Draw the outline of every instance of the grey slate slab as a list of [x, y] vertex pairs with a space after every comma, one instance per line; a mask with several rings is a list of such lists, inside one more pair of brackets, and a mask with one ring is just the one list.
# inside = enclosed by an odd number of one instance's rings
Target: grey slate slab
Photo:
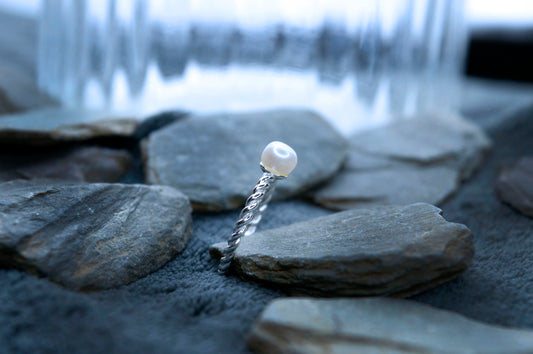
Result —
[[241, 113], [230, 113], [188, 117], [153, 133], [143, 143], [146, 179], [149, 184], [160, 184], [173, 186], [181, 190], [190, 198], [194, 208], [199, 211], [219, 211], [239, 208], [248, 196], [262, 173], [259, 167], [261, 152], [270, 141], [281, 141], [291, 146], [298, 155], [298, 165], [288, 178], [279, 182], [273, 199], [285, 199], [302, 192], [332, 177], [341, 166], [345, 158], [347, 144], [344, 138], [331, 127], [321, 116], [307, 110], [272, 110], [259, 112]]
[[107, 184], [68, 184], [54, 183], [44, 184], [27, 181], [18, 180], [0, 183], [0, 264], [4, 267], [12, 267], [41, 274], [72, 289], [109, 288], [129, 283], [158, 269], [186, 247], [191, 232], [191, 209], [187, 197], [173, 188], [162, 186]]
[[495, 353], [533, 353], [533, 331], [522, 330], [491, 325], [470, 319], [452, 312], [445, 311], [411, 301], [385, 298], [339, 299], [326, 300], [322, 299], [296, 298], [276, 300], [269, 304], [256, 322], [252, 330], [249, 341], [251, 348], [257, 353], [397, 353]]
[[[246, 236], [241, 239], [231, 266], [234, 271], [247, 279], [265, 281], [294, 294], [308, 294], [325, 297], [386, 295], [405, 296], [423, 291], [442, 283], [462, 273], [471, 262], [474, 252], [471, 232], [466, 226], [448, 222], [440, 215], [440, 209], [428, 204], [423, 203], [404, 206], [355, 209]], [[226, 244], [218, 243], [211, 247], [211, 254], [218, 259]]]

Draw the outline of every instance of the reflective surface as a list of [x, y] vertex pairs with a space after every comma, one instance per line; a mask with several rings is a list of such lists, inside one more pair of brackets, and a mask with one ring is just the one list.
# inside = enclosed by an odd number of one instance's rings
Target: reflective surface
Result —
[[380, 0], [360, 2], [340, 1], [213, 1], [209, 2], [124, 0], [88, 1], [44, 0], [42, 6], [39, 53], [39, 85], [67, 105], [124, 109], [133, 108], [146, 113], [170, 107], [177, 107], [200, 111], [243, 110], [283, 106], [301, 106], [317, 109], [344, 131], [384, 121], [395, 115], [403, 115], [429, 109], [448, 109], [454, 105], [453, 88], [460, 71], [464, 56], [465, 28], [461, 1], [429, 0]]

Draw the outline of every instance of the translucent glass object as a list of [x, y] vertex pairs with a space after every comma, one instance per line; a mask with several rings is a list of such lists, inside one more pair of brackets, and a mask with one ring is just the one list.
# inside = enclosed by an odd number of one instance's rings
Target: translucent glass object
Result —
[[143, 114], [169, 108], [179, 108], [202, 112], [258, 109], [279, 106], [299, 106], [318, 110], [344, 131], [379, 123], [391, 118], [423, 111], [454, 109], [456, 84], [462, 68], [466, 33], [461, 0], [376, 0], [372, 1], [232, 0], [193, 1], [185, 0], [42, 0], [40, 31], [38, 80], [40, 87], [68, 106], [102, 107], [120, 110], [131, 109]]

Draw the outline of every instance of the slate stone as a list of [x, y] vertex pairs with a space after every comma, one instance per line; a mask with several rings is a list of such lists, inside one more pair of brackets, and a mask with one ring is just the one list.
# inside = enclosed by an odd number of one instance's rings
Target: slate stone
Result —
[[[350, 210], [250, 235], [242, 238], [232, 263], [232, 270], [244, 278], [272, 283], [293, 294], [308, 294], [327, 297], [338, 296], [360, 296], [383, 295], [408, 296], [436, 286], [460, 274], [470, 265], [474, 252], [471, 231], [464, 225], [448, 222], [441, 216], [441, 210], [429, 204], [419, 203], [406, 206], [392, 206]], [[218, 243], [210, 247], [211, 256], [219, 259], [226, 243]]]
[[353, 171], [345, 170], [328, 185], [315, 194], [314, 198], [320, 205], [336, 210], [344, 210], [356, 208], [369, 207], [384, 204], [400, 205], [412, 202], [421, 201], [425, 202], [429, 201], [442, 202], [454, 192], [457, 187], [458, 173], [455, 169], [444, 166], [430, 166], [426, 167], [415, 166], [391, 168], [366, 171]]
[[133, 163], [133, 156], [127, 151], [94, 146], [88, 146], [71, 149], [60, 148], [49, 151], [33, 151], [33, 149], [19, 153], [18, 152], [0, 153], [0, 182], [17, 179], [36, 180], [44, 179], [58, 181], [98, 183], [96, 182], [116, 182], [129, 170]]
[[384, 156], [426, 164], [448, 158], [449, 156], [464, 157], [465, 152], [472, 150], [471, 144], [484, 146], [489, 144], [488, 139], [480, 129], [460, 117], [452, 115], [445, 116], [431, 115], [426, 115], [396, 121], [388, 125], [365, 132], [357, 133], [351, 140], [351, 144], [363, 151], [376, 155]]
[[[103, 292], [73, 292], [41, 278], [15, 270], [0, 269], [0, 342], [8, 353], [54, 353], [86, 351], [96, 353], [116, 352], [118, 348], [134, 348], [138, 351], [154, 353], [172, 353], [177, 351], [191, 353], [250, 354], [245, 342], [255, 320], [268, 302], [283, 295], [278, 291], [233, 277], [219, 276], [216, 271], [217, 263], [209, 257], [208, 248], [210, 244], [225, 240], [238, 217], [238, 211], [213, 215], [194, 214], [194, 233], [184, 251], [159, 270], [129, 285]], [[465, 224], [473, 231], [476, 253], [473, 263], [463, 275], [443, 285], [417, 295], [417, 300], [439, 308], [447, 309], [477, 320], [501, 325], [533, 329], [533, 255], [532, 219], [512, 210], [498, 199], [493, 191], [498, 169], [505, 160], [533, 154], [533, 106], [529, 106], [518, 116], [508, 114], [497, 119], [505, 125], [489, 130], [495, 147], [487, 164], [442, 207], [446, 219]], [[331, 213], [326, 209], [295, 199], [271, 204], [259, 227], [263, 229], [278, 227]], [[481, 124], [487, 122], [484, 111], [474, 118]]]
[[523, 157], [510, 166], [503, 169], [500, 174], [497, 181], [496, 188], [497, 193], [500, 199], [509, 204], [524, 214], [533, 217], [533, 157], [529, 156], [527, 157]]
[[464, 353], [533, 353], [533, 331], [501, 327], [476, 321], [455, 313], [439, 309], [412, 301], [388, 298], [328, 299], [293, 298], [275, 300], [268, 305], [254, 325], [249, 340], [249, 346], [257, 353]]
[[27, 145], [46, 145], [55, 144], [67, 141], [80, 141], [102, 137], [128, 137], [133, 135], [138, 124], [137, 120], [126, 114], [122, 117], [114, 113], [104, 111], [77, 109], [51, 108], [23, 112], [22, 113], [0, 116], [0, 140], [3, 144], [10, 143], [17, 143]]
[[298, 154], [298, 165], [290, 176], [279, 183], [274, 198], [281, 199], [295, 195], [331, 177], [340, 167], [345, 157], [347, 145], [344, 138], [337, 133], [322, 117], [312, 112], [303, 110], [274, 110], [270, 111], [245, 113], [230, 113], [190, 117], [170, 125], [153, 133], [143, 143], [146, 179], [148, 183], [175, 186], [188, 195], [195, 210], [204, 211], [218, 211], [238, 208], [242, 205], [261, 175], [259, 164], [262, 150], [270, 142], [276, 140], [289, 144]]
[[135, 139], [140, 140], [144, 139], [151, 133], [173, 123], [182, 119], [189, 115], [190, 113], [186, 111], [166, 111], [154, 115], [147, 118], [140, 122], [135, 131], [134, 135]]
[[426, 202], [432, 204], [440, 204], [450, 197], [464, 180], [468, 178], [479, 167], [491, 145], [489, 140], [481, 129], [459, 117], [451, 116], [419, 116], [412, 119], [397, 121], [387, 126], [355, 134], [349, 139], [350, 143], [347, 162], [340, 174], [328, 184], [310, 193], [312, 200], [331, 209], [340, 210], [377, 205], [406, 204], [418, 202]]
[[17, 268], [45, 275], [69, 288], [77, 289], [109, 288], [132, 282], [156, 270], [185, 248], [191, 233], [191, 209], [187, 197], [171, 187], [115, 184], [63, 184], [55, 183], [43, 184], [18, 180], [0, 183], [0, 266]]

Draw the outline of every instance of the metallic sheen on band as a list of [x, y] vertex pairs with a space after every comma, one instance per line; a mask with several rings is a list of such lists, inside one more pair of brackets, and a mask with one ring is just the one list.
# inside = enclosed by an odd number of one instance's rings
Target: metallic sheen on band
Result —
[[260, 166], [263, 172], [263, 174], [255, 186], [245, 205], [240, 214], [239, 218], [234, 227], [233, 232], [227, 241], [228, 245], [224, 250], [218, 268], [219, 273], [224, 274], [228, 272], [236, 250], [243, 236], [248, 236], [254, 233], [271, 198], [277, 181], [285, 178], [293, 170], [297, 163], [297, 155], [291, 147], [283, 143], [275, 141], [267, 145], [262, 154]]

